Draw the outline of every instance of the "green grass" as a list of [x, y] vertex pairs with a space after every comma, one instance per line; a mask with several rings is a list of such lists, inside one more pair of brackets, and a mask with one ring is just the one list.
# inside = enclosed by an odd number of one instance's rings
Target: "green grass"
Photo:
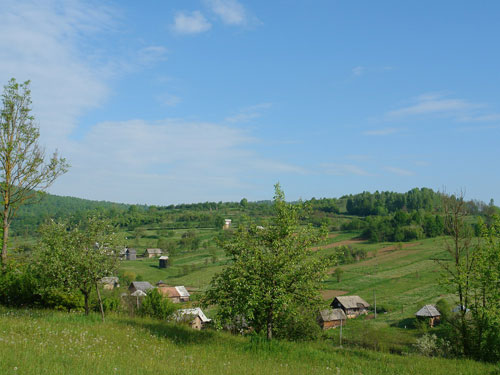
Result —
[[275, 341], [271, 343], [209, 330], [198, 332], [186, 327], [149, 319], [129, 318], [111, 315], [103, 324], [97, 315], [86, 317], [80, 314], [70, 314], [59, 312], [24, 310], [9, 310], [0, 308], [0, 374], [72, 374], [76, 375], [99, 374], [327, 374], [357, 375], [402, 374], [495, 374], [495, 366], [471, 361], [429, 358], [412, 355], [400, 356], [359, 349], [339, 349], [333, 341], [328, 339], [309, 343], [295, 343]]

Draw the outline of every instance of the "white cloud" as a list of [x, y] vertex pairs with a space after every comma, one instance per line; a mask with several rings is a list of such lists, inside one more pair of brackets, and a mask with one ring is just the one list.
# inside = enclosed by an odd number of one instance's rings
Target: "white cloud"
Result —
[[414, 175], [414, 172], [408, 170], [395, 167], [387, 166], [383, 168], [387, 171], [400, 176], [410, 176]]
[[352, 69], [352, 74], [355, 76], [360, 76], [365, 72], [366, 68], [362, 66], [358, 66]]
[[200, 11], [195, 11], [188, 13], [180, 12], [176, 14], [172, 28], [176, 32], [180, 34], [195, 34], [204, 32], [209, 30], [212, 26]]
[[372, 174], [366, 171], [358, 166], [351, 164], [324, 163], [322, 166], [327, 174], [343, 176], [344, 175], [372, 176]]
[[174, 107], [178, 105], [182, 101], [180, 97], [167, 93], [163, 93], [157, 97], [158, 102], [163, 105], [170, 107]]
[[468, 112], [485, 106], [461, 99], [446, 99], [442, 94], [436, 93], [430, 93], [428, 94], [421, 95], [414, 100], [414, 104], [387, 112], [387, 116], [391, 118], [421, 115], [437, 114], [446, 116], [455, 117], [462, 116]]
[[365, 131], [362, 133], [363, 135], [372, 136], [383, 136], [393, 134], [401, 131], [401, 129], [395, 128], [384, 128], [382, 129], [378, 129]]
[[247, 21], [247, 17], [245, 9], [242, 4], [235, 0], [206, 0], [207, 3], [210, 8], [225, 24], [232, 25], [245, 25]]
[[273, 105], [270, 103], [262, 103], [256, 105], [247, 107], [242, 109], [235, 114], [227, 117], [225, 121], [229, 123], [241, 123], [248, 122], [254, 119], [261, 117], [263, 110], [269, 109]]
[[167, 49], [162, 46], [149, 46], [143, 48], [139, 50], [138, 55], [138, 60], [141, 64], [146, 65], [151, 65], [158, 62], [166, 60]]
[[106, 98], [109, 91], [107, 86], [104, 65], [95, 64], [100, 60], [99, 56], [87, 54], [79, 48], [83, 35], [92, 35], [99, 32], [112, 30], [114, 26], [112, 15], [115, 11], [96, 3], [86, 3], [58, 1], [41, 2], [37, 1], [13, 1], [2, 1], [2, 22], [0, 22], [0, 82], [5, 83], [12, 77], [16, 77], [18, 81], [31, 80], [34, 113], [40, 125], [43, 140], [51, 148], [76, 128], [76, 118], [89, 109], [99, 106]]

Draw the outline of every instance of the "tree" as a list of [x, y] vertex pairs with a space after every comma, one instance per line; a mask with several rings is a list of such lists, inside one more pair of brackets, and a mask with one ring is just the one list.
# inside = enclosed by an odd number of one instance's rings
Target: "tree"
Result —
[[[86, 316], [90, 312], [89, 298], [93, 288], [95, 288], [100, 300], [100, 294], [98, 286], [98, 282], [104, 277], [113, 275], [118, 266], [118, 239], [111, 225], [105, 221], [92, 217], [73, 227], [65, 223], [56, 223], [52, 221], [41, 228], [41, 241], [38, 257], [39, 267], [45, 275], [44, 279], [50, 281], [44, 286], [46, 290], [57, 288], [69, 291], [79, 290], [84, 295], [84, 305]], [[101, 302], [101, 314], [103, 311]]]
[[31, 114], [31, 94], [29, 81], [19, 84], [12, 78], [4, 88], [2, 99], [3, 106], [0, 115], [0, 154], [1, 174], [0, 191], [2, 207], [1, 213], [3, 234], [1, 258], [3, 267], [7, 260], [7, 248], [10, 224], [19, 207], [27, 201], [36, 197], [38, 192], [44, 191], [53, 183], [56, 178], [67, 171], [68, 165], [64, 158], [60, 158], [56, 151], [46, 163], [44, 149], [39, 145], [38, 141], [40, 134], [34, 118]]
[[336, 276], [337, 282], [340, 283], [342, 278], [342, 276], [344, 272], [345, 271], [341, 268], [339, 267], [335, 269], [334, 273]]
[[323, 237], [323, 232], [314, 230], [311, 226], [304, 227], [299, 225], [299, 219], [303, 209], [303, 204], [288, 204], [278, 183], [275, 187], [274, 208], [274, 217], [263, 227], [252, 226], [248, 228], [240, 226], [233, 237], [221, 243], [232, 263], [213, 278], [203, 300], [203, 305], [218, 305], [217, 316], [221, 324], [234, 322], [243, 318], [258, 332], [265, 332], [268, 339], [272, 339], [273, 335], [286, 336], [286, 332], [280, 331], [278, 321], [295, 317], [300, 318], [300, 312], [306, 310], [313, 311], [321, 302], [319, 291], [320, 283], [326, 275], [326, 271], [335, 261], [334, 257], [322, 258], [315, 255], [311, 247]]

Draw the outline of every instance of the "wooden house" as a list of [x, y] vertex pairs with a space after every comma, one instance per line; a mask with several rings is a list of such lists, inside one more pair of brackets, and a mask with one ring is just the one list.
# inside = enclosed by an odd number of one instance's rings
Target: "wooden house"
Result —
[[163, 253], [161, 249], [157, 248], [148, 248], [150, 249], [146, 249], [144, 253], [144, 257], [148, 258], [152, 258], [161, 256]]
[[339, 308], [343, 310], [347, 318], [354, 318], [362, 314], [367, 314], [369, 305], [365, 300], [358, 296], [337, 296], [331, 304], [331, 308], [337, 309]]
[[440, 317], [441, 315], [434, 305], [426, 305], [420, 309], [415, 315], [416, 315], [417, 319], [421, 320], [425, 320], [428, 319], [430, 327], [432, 327], [440, 321]]
[[168, 264], [169, 257], [167, 256], [161, 256], [159, 259], [159, 268], [167, 268]]
[[136, 260], [137, 253], [135, 249], [131, 248], [127, 248], [125, 254], [126, 261], [127, 260]]
[[335, 328], [341, 325], [344, 326], [347, 318], [343, 310], [339, 308], [334, 309], [328, 308], [330, 309], [325, 309], [320, 311], [318, 318], [318, 322], [323, 330], [332, 329], [330, 328]]
[[192, 328], [199, 330], [203, 329], [206, 325], [212, 321], [208, 318], [206, 316], [200, 308], [191, 308], [189, 309], [181, 309], [176, 312], [176, 321], [180, 322], [189, 323]]
[[190, 295], [184, 286], [177, 286], [173, 287], [160, 280], [156, 285], [158, 290], [162, 295], [171, 299], [173, 303], [187, 302], [189, 301]]
[[145, 293], [150, 290], [155, 288], [148, 282], [146, 281], [135, 281], [131, 283], [128, 289], [131, 294], [139, 290]]
[[109, 290], [113, 290], [115, 287], [119, 287], [119, 278], [117, 277], [103, 277], [102, 279], [101, 277], [100, 283], [103, 284], [103, 289]]

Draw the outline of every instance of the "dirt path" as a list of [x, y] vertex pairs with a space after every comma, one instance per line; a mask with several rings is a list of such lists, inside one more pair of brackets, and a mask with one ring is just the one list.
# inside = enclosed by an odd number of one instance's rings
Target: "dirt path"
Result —
[[321, 290], [320, 292], [324, 300], [329, 300], [334, 298], [338, 296], [344, 295], [348, 293], [348, 291], [338, 290]]
[[341, 241], [332, 243], [326, 245], [316, 246], [311, 248], [311, 250], [315, 250], [332, 248], [340, 246], [348, 245], [352, 244], [363, 243], [367, 242], [364, 240], [343, 240], [345, 241]]

